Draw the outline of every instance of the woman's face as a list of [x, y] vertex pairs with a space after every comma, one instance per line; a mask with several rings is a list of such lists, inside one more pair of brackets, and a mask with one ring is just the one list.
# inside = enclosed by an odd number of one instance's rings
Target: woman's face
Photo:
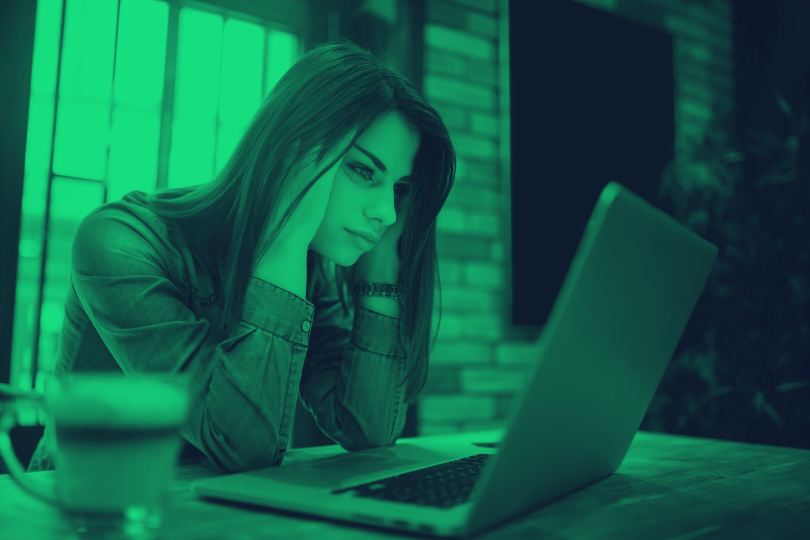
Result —
[[391, 112], [378, 118], [347, 152], [339, 165], [335, 174], [333, 187], [324, 218], [309, 247], [324, 257], [344, 267], [353, 265], [366, 250], [357, 245], [355, 238], [348, 230], [376, 233], [380, 238], [397, 219], [397, 212], [407, 200], [414, 160], [420, 143], [419, 135], [408, 127], [399, 113]]

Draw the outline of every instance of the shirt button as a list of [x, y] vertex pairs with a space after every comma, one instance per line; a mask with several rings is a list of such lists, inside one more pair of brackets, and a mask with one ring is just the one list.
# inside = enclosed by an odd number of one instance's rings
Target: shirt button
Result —
[[302, 322], [302, 330], [305, 332], [309, 332], [311, 328], [311, 324], [310, 321], [306, 320]]

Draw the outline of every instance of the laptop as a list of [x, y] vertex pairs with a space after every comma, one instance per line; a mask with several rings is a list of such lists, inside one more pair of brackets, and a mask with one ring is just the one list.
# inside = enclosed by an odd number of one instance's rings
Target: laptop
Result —
[[531, 364], [523, 387], [514, 397], [501, 440], [482, 445], [450, 443], [412, 438], [389, 446], [192, 482], [191, 491], [198, 497], [228, 500], [435, 537], [466, 537], [488, 530], [580, 489], [616, 471], [626, 455], [703, 288], [719, 249], [616, 182], [609, 182], [601, 193], [538, 342], [528, 348]]

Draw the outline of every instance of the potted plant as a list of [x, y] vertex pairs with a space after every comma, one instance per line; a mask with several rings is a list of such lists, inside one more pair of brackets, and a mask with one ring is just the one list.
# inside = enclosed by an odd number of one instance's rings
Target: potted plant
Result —
[[666, 167], [659, 188], [660, 207], [690, 229], [719, 248], [717, 260], [642, 425], [642, 429], [754, 443], [810, 448], [810, 173], [799, 177], [799, 143], [809, 130], [807, 111], [796, 115], [784, 99], [777, 95], [777, 102], [789, 125], [788, 134], [749, 130], [738, 144], [734, 141], [731, 109], [719, 110], [699, 141], [685, 147]]

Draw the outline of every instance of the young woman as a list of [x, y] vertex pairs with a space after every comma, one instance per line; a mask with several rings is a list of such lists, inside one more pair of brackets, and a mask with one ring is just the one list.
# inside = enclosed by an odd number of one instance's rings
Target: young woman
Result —
[[[407, 79], [349, 40], [339, 37], [314, 48], [288, 70], [261, 105], [224, 169], [209, 183], [146, 194], [137, 190], [88, 214], [77, 229], [72, 248], [71, 281], [54, 374], [77, 372], [184, 372], [190, 376], [191, 412], [181, 434], [187, 441], [183, 456], [201, 451], [223, 472], [236, 472], [278, 465], [284, 460], [298, 395], [325, 434], [349, 451], [393, 444], [403, 431], [408, 405], [419, 398], [426, 382], [432, 327], [434, 282], [439, 276], [436, 249], [436, 219], [453, 186], [456, 156], [442, 119]], [[27, 470], [55, 469], [42, 438]]]

